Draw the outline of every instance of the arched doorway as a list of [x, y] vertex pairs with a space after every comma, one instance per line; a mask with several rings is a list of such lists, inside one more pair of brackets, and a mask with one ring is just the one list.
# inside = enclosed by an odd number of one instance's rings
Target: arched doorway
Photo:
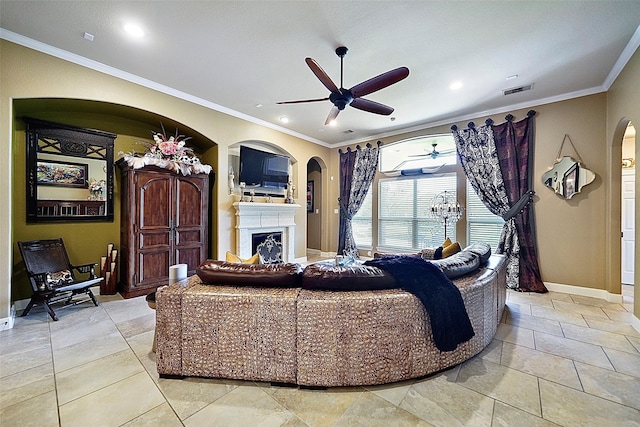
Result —
[[[636, 177], [635, 168], [635, 146], [636, 132], [635, 128], [630, 121], [625, 131], [622, 143], [622, 147], [621, 202], [621, 280], [623, 287], [622, 291], [624, 296], [630, 290], [624, 286], [634, 286], [635, 257], [635, 181]], [[634, 292], [630, 292], [631, 296]]]
[[307, 256], [321, 256], [323, 238], [323, 230], [327, 227], [323, 227], [323, 178], [323, 169], [317, 158], [311, 158], [307, 164], [307, 185], [305, 197], [307, 214]]

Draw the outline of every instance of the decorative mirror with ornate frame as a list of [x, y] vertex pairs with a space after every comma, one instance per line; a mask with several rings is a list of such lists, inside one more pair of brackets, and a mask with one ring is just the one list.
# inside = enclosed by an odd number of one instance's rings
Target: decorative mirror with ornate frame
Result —
[[[581, 191], [583, 187], [593, 182], [596, 176], [595, 173], [583, 166], [581, 159], [569, 136], [565, 134], [565, 136], [559, 150], [552, 168], [543, 174], [542, 179], [543, 183], [561, 197], [565, 199], [570, 199], [575, 195]], [[578, 158], [577, 162], [574, 158], [568, 156], [559, 157], [566, 139], [568, 139]]]
[[114, 221], [114, 203], [113, 198], [114, 176], [113, 171], [115, 134], [97, 130], [80, 128], [31, 118], [23, 118], [26, 124], [27, 196], [27, 222], [41, 222]]

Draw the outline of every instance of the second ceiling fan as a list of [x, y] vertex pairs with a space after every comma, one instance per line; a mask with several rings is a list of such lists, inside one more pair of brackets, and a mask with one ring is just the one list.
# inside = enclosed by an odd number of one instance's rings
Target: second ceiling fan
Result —
[[294, 101], [286, 101], [276, 103], [278, 104], [289, 104], [315, 102], [329, 100], [334, 104], [324, 124], [327, 125], [336, 119], [340, 111], [345, 109], [348, 105], [361, 110], [382, 115], [390, 115], [394, 110], [393, 108], [377, 102], [362, 98], [362, 97], [389, 86], [402, 80], [409, 75], [409, 69], [406, 67], [400, 67], [381, 74], [356, 85], [347, 90], [343, 86], [343, 59], [349, 49], [343, 46], [337, 48], [335, 52], [341, 59], [341, 65], [340, 88], [338, 88], [328, 75], [322, 69], [314, 59], [308, 57], [305, 60], [311, 70], [321, 82], [330, 92], [329, 97]]

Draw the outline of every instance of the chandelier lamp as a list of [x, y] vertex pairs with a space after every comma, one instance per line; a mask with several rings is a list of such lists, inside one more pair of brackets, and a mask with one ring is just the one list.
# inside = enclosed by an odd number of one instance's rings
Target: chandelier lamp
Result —
[[463, 209], [457, 201], [453, 192], [444, 191], [444, 192], [437, 194], [433, 199], [431, 203], [431, 208], [430, 210], [432, 218], [440, 222], [444, 223], [444, 228], [445, 240], [447, 237], [447, 225], [451, 223], [455, 224], [462, 216], [463, 212]]

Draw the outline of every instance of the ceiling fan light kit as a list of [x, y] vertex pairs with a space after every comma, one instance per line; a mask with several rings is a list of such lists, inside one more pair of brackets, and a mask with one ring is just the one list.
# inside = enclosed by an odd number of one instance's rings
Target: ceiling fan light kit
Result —
[[330, 92], [329, 96], [325, 98], [310, 99], [294, 101], [286, 101], [276, 103], [278, 104], [289, 104], [315, 102], [329, 100], [333, 105], [325, 122], [326, 126], [335, 121], [340, 111], [344, 110], [349, 105], [360, 110], [382, 115], [390, 115], [394, 110], [393, 108], [377, 102], [362, 98], [362, 97], [382, 89], [398, 82], [406, 78], [409, 74], [409, 69], [406, 67], [400, 67], [381, 74], [356, 85], [346, 90], [343, 85], [343, 61], [344, 57], [348, 51], [347, 47], [341, 46], [335, 50], [341, 61], [340, 87], [337, 86], [315, 60], [309, 57], [305, 59], [305, 61], [313, 73]]

